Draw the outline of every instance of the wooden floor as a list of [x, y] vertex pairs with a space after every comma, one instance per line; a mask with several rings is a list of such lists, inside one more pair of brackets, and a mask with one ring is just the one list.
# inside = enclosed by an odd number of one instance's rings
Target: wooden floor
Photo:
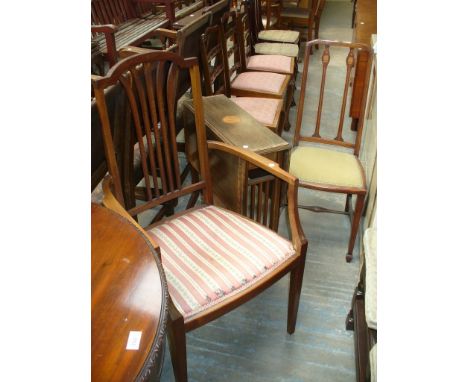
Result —
[[[289, 280], [288, 276], [253, 300], [221, 318], [187, 335], [188, 373], [190, 381], [269, 381], [355, 381], [353, 333], [345, 331], [345, 321], [358, 275], [359, 261], [359, 237], [351, 264], [344, 262], [350, 226], [349, 221], [344, 215], [318, 214], [302, 210], [300, 215], [303, 228], [309, 241], [309, 247], [295, 335], [288, 335], [286, 331], [287, 299]], [[350, 40], [352, 36], [351, 24], [352, 2], [327, 2], [323, 15], [320, 38]], [[300, 191], [300, 202], [306, 200], [328, 207], [344, 208], [344, 197]], [[169, 352], [167, 348], [161, 381], [174, 381]], [[280, 233], [286, 234], [283, 214], [281, 220]], [[296, 107], [291, 111], [291, 122], [294, 127]], [[307, 117], [313, 117], [314, 110], [310, 108], [305, 113]], [[282, 136], [291, 141], [292, 131]], [[313, 54], [313, 63], [319, 58], [319, 54]], [[331, 85], [335, 79], [331, 73], [329, 77]]]

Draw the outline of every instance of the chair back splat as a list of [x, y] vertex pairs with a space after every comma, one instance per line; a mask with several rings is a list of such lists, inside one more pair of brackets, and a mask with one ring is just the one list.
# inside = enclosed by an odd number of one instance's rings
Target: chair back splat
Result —
[[[207, 159], [206, 138], [203, 119], [203, 108], [199, 91], [201, 85], [198, 64], [195, 58], [182, 59], [179, 55], [168, 52], [153, 52], [127, 57], [111, 69], [106, 77], [93, 80], [93, 85], [102, 127], [106, 158], [110, 174], [113, 180], [115, 194], [119, 202], [124, 205], [122, 186], [112, 138], [112, 128], [104, 93], [105, 89], [118, 83], [123, 87], [130, 107], [132, 124], [140, 149], [146, 193], [146, 202], [128, 210], [130, 216], [135, 216], [144, 211], [198, 190], [203, 192], [204, 202], [211, 203], [212, 198], [209, 175], [207, 171]], [[195, 122], [198, 140], [200, 168], [200, 181], [187, 186], [182, 186], [177, 150], [175, 121], [176, 95], [175, 85], [177, 76], [184, 70], [189, 71], [192, 89], [197, 96], [193, 100], [196, 109]]]
[[[355, 66], [356, 58], [358, 51], [364, 51], [369, 53], [369, 57], [372, 57], [372, 48], [364, 44], [322, 40], [313, 40], [306, 43], [300, 96], [294, 140], [294, 147], [301, 141], [313, 142], [330, 145], [334, 145], [353, 149], [355, 156], [359, 155], [364, 118], [359, 118], [359, 122], [356, 134], [353, 134], [354, 138], [344, 139], [343, 132], [347, 104], [351, 94], [350, 89], [350, 79], [352, 70]], [[331, 101], [331, 98], [326, 96], [326, 90], [327, 70], [331, 67], [336, 68], [337, 64], [330, 65], [332, 57], [330, 48], [341, 48], [348, 49], [348, 53], [344, 58], [344, 63], [346, 70], [342, 87], [343, 91], [341, 95], [341, 100], [339, 104], [340, 111], [338, 125], [336, 132], [332, 137], [325, 137], [321, 131], [322, 123], [322, 115], [326, 101]], [[320, 65], [322, 70], [314, 68], [312, 72], [317, 73], [321, 72], [321, 77], [319, 83], [316, 78], [308, 80], [316, 84], [320, 83], [315, 119], [315, 127], [312, 135], [305, 135], [303, 132], [306, 126], [303, 122], [307, 83], [310, 58], [310, 54], [312, 47], [317, 45], [323, 48]], [[364, 88], [367, 88], [369, 81], [371, 64], [369, 62], [365, 79]], [[363, 92], [361, 116], [363, 116], [365, 109], [367, 96], [367, 92]], [[334, 87], [339, 88], [334, 83]], [[338, 93], [335, 98], [339, 97]], [[307, 107], [311, 107], [310, 103]]]

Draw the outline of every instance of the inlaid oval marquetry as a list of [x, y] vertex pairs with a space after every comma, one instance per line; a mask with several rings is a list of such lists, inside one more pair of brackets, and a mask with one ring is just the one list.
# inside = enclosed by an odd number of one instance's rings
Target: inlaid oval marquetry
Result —
[[[112, 211], [92, 203], [91, 261], [92, 289], [92, 381], [129, 381], [145, 379], [151, 370], [156, 368], [155, 362], [162, 347], [167, 314], [167, 286], [154, 250], [148, 240], [128, 221]], [[133, 340], [129, 341], [130, 332], [137, 332], [132, 334]]]

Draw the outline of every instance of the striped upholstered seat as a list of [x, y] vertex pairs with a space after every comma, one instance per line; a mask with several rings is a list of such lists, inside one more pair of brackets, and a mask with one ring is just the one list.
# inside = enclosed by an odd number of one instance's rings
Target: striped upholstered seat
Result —
[[239, 215], [214, 206], [206, 206], [168, 220], [148, 231], [160, 246], [162, 262], [168, 283], [169, 292], [174, 303], [186, 319], [244, 290], [267, 275], [295, 253], [291, 243], [270, 230]]
[[231, 100], [244, 110], [254, 117], [258, 121], [263, 124], [268, 126], [272, 126], [276, 125], [276, 121], [282, 108], [282, 100], [278, 99], [247, 97], [232, 97]]
[[286, 56], [278, 55], [254, 55], [247, 58], [247, 69], [249, 70], [264, 71], [277, 73], [292, 74], [294, 73], [294, 58]]

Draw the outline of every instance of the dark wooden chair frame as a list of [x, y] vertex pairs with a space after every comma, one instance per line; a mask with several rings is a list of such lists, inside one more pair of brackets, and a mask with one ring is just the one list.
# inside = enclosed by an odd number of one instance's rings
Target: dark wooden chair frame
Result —
[[300, 27], [307, 28], [307, 41], [311, 41], [313, 39], [318, 39], [319, 35], [320, 21], [322, 12], [325, 5], [325, 0], [309, 0], [308, 7], [307, 9], [303, 9], [298, 7], [295, 7], [296, 10], [302, 11], [304, 17], [300, 17], [284, 16], [283, 10], [288, 8], [280, 7], [279, 14], [279, 21], [280, 25], [285, 26], [292, 27], [296, 26]]
[[[183, 317], [169, 298], [169, 342], [174, 372], [177, 381], [187, 381], [186, 344], [185, 333], [201, 326], [225, 314], [254, 297], [290, 272], [290, 281], [287, 330], [291, 335], [295, 329], [307, 247], [307, 243], [300, 224], [297, 205], [298, 180], [270, 160], [249, 151], [217, 142], [207, 142], [204, 123], [200, 76], [197, 60], [193, 58], [184, 59], [174, 53], [166, 52], [152, 52], [128, 57], [117, 64], [104, 77], [93, 80], [94, 91], [100, 114], [107, 161], [110, 175], [105, 180], [103, 185], [105, 206], [126, 217], [144, 232], [134, 219], [139, 213], [196, 191], [201, 191], [203, 203], [209, 205], [213, 203], [212, 181], [210, 176], [208, 150], [217, 150], [234, 156], [264, 170], [287, 185], [288, 215], [292, 243], [296, 253], [266, 277], [240, 293], [184, 321]], [[148, 138], [154, 130], [156, 138], [157, 156], [153, 155], [153, 143], [148, 139], [149, 168], [145, 165], [145, 179], [153, 178], [155, 183], [158, 176], [166, 172], [166, 176], [161, 176], [162, 188], [153, 193], [147, 181], [148, 202], [125, 211], [121, 184], [104, 94], [105, 89], [117, 83], [121, 83], [125, 90], [131, 106], [135, 128], [143, 157], [146, 158], [143, 133]], [[174, 108], [175, 90], [173, 86], [174, 78], [178, 70], [189, 70], [195, 110], [195, 121], [200, 177], [198, 181], [188, 186], [182, 186], [180, 179], [180, 172], [177, 162], [173, 163], [174, 153], [176, 153], [174, 120], [171, 116]], [[159, 246], [148, 236], [160, 256]], [[147, 82], [143, 85], [140, 74], [142, 71]], [[156, 77], [158, 83], [154, 88], [151, 84]], [[139, 108], [137, 100], [147, 105]], [[155, 75], [153, 65], [157, 65]], [[159, 124], [161, 128], [153, 128]]]
[[[301, 90], [293, 145], [297, 146], [300, 141], [317, 143], [348, 148], [353, 150], [355, 156], [359, 158], [364, 118], [359, 118], [355, 142], [344, 141], [342, 134], [351, 73], [355, 63], [355, 51], [367, 51], [372, 58], [372, 48], [365, 44], [323, 40], [318, 39], [307, 42], [305, 48]], [[327, 67], [330, 60], [330, 47], [344, 47], [350, 50], [346, 60], [347, 71], [345, 80], [339, 124], [337, 134], [334, 139], [323, 138], [320, 134], [320, 126], [324, 95]], [[307, 182], [299, 179], [299, 186], [307, 189], [346, 194], [346, 203], [344, 211], [338, 211], [315, 206], [298, 206], [301, 208], [316, 212], [329, 212], [349, 215], [351, 223], [351, 231], [346, 258], [347, 263], [352, 260], [352, 255], [367, 192], [364, 169], [361, 164], [360, 168], [364, 185], [363, 187], [349, 187]], [[322, 57], [322, 75], [315, 130], [311, 137], [301, 135], [301, 130], [304, 107], [305, 95], [307, 84], [309, 61], [313, 46], [324, 46]], [[367, 90], [370, 76], [371, 62], [369, 62], [365, 80], [361, 112], [361, 116], [364, 116], [367, 97]], [[352, 207], [352, 195], [357, 196], [355, 211]]]
[[[218, 94], [223, 94], [230, 98], [231, 96], [231, 88], [229, 78], [225, 69], [228, 65], [224, 53], [222, 32], [220, 25], [215, 25], [206, 29], [205, 33], [201, 37], [200, 41], [201, 47], [201, 58], [204, 81], [205, 89], [205, 94], [208, 96]], [[282, 106], [281, 112], [275, 118], [275, 122], [271, 125], [265, 125], [279, 135], [282, 133], [284, 121], [284, 111]]]

